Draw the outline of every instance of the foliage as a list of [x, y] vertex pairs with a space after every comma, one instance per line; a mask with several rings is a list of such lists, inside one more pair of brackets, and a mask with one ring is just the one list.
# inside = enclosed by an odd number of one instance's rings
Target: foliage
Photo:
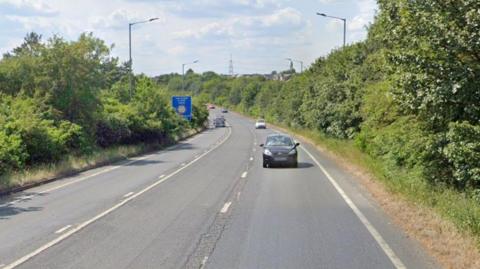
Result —
[[127, 83], [128, 70], [125, 64], [120, 65], [117, 59], [110, 56], [111, 47], [91, 34], [83, 34], [75, 41], [67, 41], [57, 35], [43, 43], [42, 37], [34, 33], [29, 33], [22, 44], [5, 55], [0, 61], [0, 175], [38, 165], [57, 163], [68, 156], [89, 154], [102, 148], [126, 144], [150, 143], [157, 144], [168, 143], [173, 137], [185, 132], [189, 129], [202, 127], [207, 117], [206, 109], [202, 106], [195, 106], [194, 119], [190, 124], [178, 116], [169, 104], [170, 94], [166, 88], [158, 86], [153, 80], [144, 76], [135, 76], [135, 90], [131, 93]]

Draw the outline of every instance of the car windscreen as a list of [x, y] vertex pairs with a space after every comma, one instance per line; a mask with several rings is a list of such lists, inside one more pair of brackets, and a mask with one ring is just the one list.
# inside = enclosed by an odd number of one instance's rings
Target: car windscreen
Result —
[[266, 121], [262, 120], [257, 120], [257, 123], [264, 123]]
[[293, 141], [289, 137], [283, 136], [271, 136], [273, 137], [268, 137], [265, 145], [268, 146], [293, 146]]

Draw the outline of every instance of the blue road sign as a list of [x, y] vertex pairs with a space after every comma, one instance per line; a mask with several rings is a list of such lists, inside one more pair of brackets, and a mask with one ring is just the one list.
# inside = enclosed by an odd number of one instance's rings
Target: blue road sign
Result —
[[192, 101], [191, 96], [173, 96], [172, 99], [172, 105], [177, 113], [181, 116], [188, 120], [192, 120]]

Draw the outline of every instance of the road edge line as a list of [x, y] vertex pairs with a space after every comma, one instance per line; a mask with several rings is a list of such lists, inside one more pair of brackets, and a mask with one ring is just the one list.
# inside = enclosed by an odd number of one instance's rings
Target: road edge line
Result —
[[161, 179], [148, 186], [142, 190], [131, 196], [125, 199], [119, 203], [113, 206], [90, 219], [80, 224], [76, 227], [63, 234], [40, 247], [9, 264], [1, 269], [12, 269], [26, 262], [32, 258], [38, 255], [44, 251], [61, 242], [69, 237], [82, 230], [91, 224], [104, 217], [136, 198], [152, 189], [172, 177], [179, 173], [207, 155], [225, 143], [230, 137], [232, 133], [231, 127], [229, 128], [228, 135], [218, 144], [184, 166], [178, 169]]
[[316, 164], [343, 199], [370, 233], [377, 243], [397, 269], [407, 269], [407, 268], [393, 250], [383, 238], [379, 232], [375, 228], [366, 217], [358, 208], [336, 181], [329, 173], [320, 163], [306, 148], [302, 146], [301, 149], [305, 151]]

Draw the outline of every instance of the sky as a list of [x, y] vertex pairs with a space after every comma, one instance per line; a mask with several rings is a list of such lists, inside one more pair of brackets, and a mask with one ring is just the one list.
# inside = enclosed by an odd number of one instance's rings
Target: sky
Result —
[[[376, 0], [0, 0], [0, 55], [21, 44], [26, 33], [34, 31], [42, 35], [45, 40], [55, 34], [74, 41], [82, 32], [90, 32], [114, 47], [111, 53], [122, 61], [128, 61], [128, 22], [142, 21], [151, 18], [160, 18], [154, 22], [132, 26], [132, 34], [133, 68], [135, 73], [144, 73], [151, 76], [173, 72], [182, 73], [182, 64], [199, 60], [197, 64], [186, 66], [198, 72], [213, 71], [219, 73], [228, 74], [231, 55], [235, 74], [260, 73], [269, 73], [274, 70], [280, 71], [290, 68], [286, 57], [302, 61], [306, 68], [319, 57], [327, 55], [331, 50], [340, 47], [343, 42], [343, 21], [317, 16], [318, 12], [347, 19], [347, 44], [363, 40], [366, 36], [366, 28], [373, 20], [377, 7]], [[300, 62], [295, 62], [296, 71], [300, 71]]]

